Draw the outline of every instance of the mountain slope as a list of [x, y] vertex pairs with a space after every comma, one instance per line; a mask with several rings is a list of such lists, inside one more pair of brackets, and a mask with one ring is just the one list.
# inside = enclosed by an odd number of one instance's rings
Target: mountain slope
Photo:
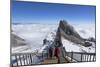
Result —
[[[24, 24], [26, 25], [22, 24], [16, 24], [18, 25], [13, 25], [12, 29], [13, 29], [16, 34], [24, 39], [28, 45], [27, 47], [30, 47], [26, 50], [22, 51], [23, 52], [29, 52], [40, 51], [40, 52], [44, 50], [48, 45], [43, 46], [43, 40], [46, 39], [50, 41], [52, 41], [54, 38], [56, 34], [56, 31], [58, 27], [58, 25], [53, 25], [43, 24], [45, 25], [41, 24]], [[70, 51], [85, 52], [95, 52], [95, 44], [94, 44], [90, 47], [79, 46], [79, 44], [71, 43], [73, 42], [69, 41], [62, 37], [62, 42], [64, 46], [66, 49], [66, 51]], [[95, 25], [91, 24], [89, 26], [85, 24], [81, 24], [77, 25], [73, 25], [75, 30], [79, 33], [82, 38], [95, 37]], [[18, 50], [15, 51], [19, 52]], [[15, 47], [14, 49], [16, 49]], [[90, 34], [91, 33], [93, 34]]]

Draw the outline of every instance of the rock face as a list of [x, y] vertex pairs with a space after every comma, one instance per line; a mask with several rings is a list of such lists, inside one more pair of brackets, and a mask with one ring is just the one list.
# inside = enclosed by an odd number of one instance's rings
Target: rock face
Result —
[[11, 47], [16, 47], [26, 45], [25, 40], [16, 35], [12, 33], [11, 34]]
[[85, 38], [84, 40], [75, 30], [74, 27], [69, 24], [64, 20], [61, 20], [59, 24], [58, 30], [56, 34], [56, 40], [54, 41], [59, 40], [57, 41], [61, 43], [61, 36], [62, 36], [66, 39], [77, 44], [80, 44], [86, 47], [91, 46], [91, 43], [87, 42], [85, 42]]
[[59, 25], [60, 29], [62, 29], [67, 35], [71, 35], [76, 37], [82, 39], [80, 35], [73, 29], [75, 28], [66, 22], [68, 21], [62, 20], [61, 20]]

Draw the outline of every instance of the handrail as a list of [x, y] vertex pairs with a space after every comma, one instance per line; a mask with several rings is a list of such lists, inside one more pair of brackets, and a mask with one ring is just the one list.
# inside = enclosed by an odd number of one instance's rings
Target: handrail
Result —
[[[96, 53], [92, 53], [82, 52], [72, 52], [76, 54], [81, 54], [92, 55], [96, 55]], [[73, 53], [71, 52], [65, 52], [68, 53]]]
[[14, 53], [10, 54], [13, 56], [14, 55], [23, 55], [30, 54], [34, 54], [35, 55], [37, 53], [28, 52], [26, 53]]
[[70, 60], [70, 62], [91, 62], [96, 61], [96, 53], [89, 53], [77, 52], [66, 52], [67, 60], [69, 56]]

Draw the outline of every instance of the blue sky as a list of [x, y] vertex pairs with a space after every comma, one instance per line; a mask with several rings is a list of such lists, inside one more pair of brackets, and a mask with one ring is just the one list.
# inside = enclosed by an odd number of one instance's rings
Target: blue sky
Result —
[[77, 23], [75, 24], [80, 23], [88, 23], [86, 24], [91, 23], [95, 23], [95, 6], [85, 6], [77, 5], [65, 4], [67, 5], [63, 4], [53, 4], [47, 3], [31, 2], [27, 2], [17, 1], [13, 1], [12, 4], [12, 8], [11, 6], [12, 10], [12, 23], [35, 23], [50, 24], [55, 24], [59, 22], [59, 21], [63, 19], [68, 21], [70, 23], [75, 23], [73, 24]]

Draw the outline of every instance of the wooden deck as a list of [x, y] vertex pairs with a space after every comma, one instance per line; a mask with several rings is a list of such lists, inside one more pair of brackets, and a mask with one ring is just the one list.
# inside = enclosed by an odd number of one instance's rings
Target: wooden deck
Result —
[[[58, 59], [55, 57], [51, 57], [53, 58], [49, 58], [43, 61], [42, 64], [57, 64], [58, 63]], [[60, 63], [68, 63], [68, 62], [65, 58], [61, 57], [60, 59]]]
[[53, 64], [54, 62], [54, 64], [58, 63], [58, 59], [55, 57], [51, 57], [53, 58], [49, 58], [43, 61], [42, 64]]

